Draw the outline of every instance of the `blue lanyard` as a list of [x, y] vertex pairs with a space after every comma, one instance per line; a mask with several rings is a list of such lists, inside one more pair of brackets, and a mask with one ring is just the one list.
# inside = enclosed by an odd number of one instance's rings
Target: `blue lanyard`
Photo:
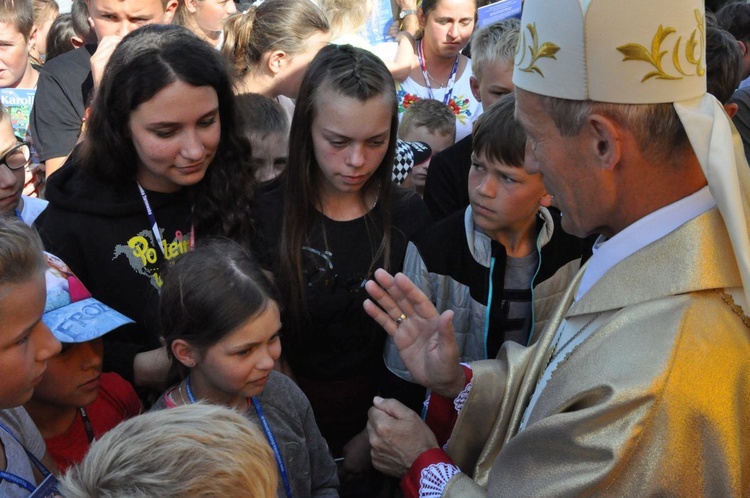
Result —
[[[285, 466], [280, 453], [278, 446], [262, 409], [260, 402], [256, 397], [252, 397], [251, 399], [259, 418], [266, 437], [270, 445], [274, 452], [275, 458], [280, 472], [287, 497], [292, 498], [292, 494]], [[196, 399], [193, 393], [189, 374], [185, 380], [186, 393], [190, 403], [195, 403]]]
[[5, 480], [25, 489], [30, 492], [32, 492], [37, 488], [28, 481], [20, 477], [10, 473], [4, 471], [0, 471], [0, 479]]
[[[27, 449], [10, 429], [0, 421], [0, 429], [4, 430], [9, 435], [23, 448], [30, 460], [42, 474], [45, 478], [50, 475], [49, 470], [44, 466], [40, 460]], [[13, 483], [25, 489], [30, 492], [34, 492], [37, 487], [21, 477], [15, 475], [4, 471], [0, 471], [0, 479], [3, 479]]]
[[21, 211], [17, 208], [15, 210], [14, 208], [14, 213], [20, 221], [24, 222]]
[[[420, 39], [417, 46], [417, 53], [420, 66], [426, 84], [428, 89], [430, 98], [434, 100], [434, 97], [430, 82], [430, 78], [426, 68], [426, 64], [424, 60], [423, 44]], [[456, 55], [443, 100], [444, 105], [448, 105], [452, 96], [460, 56]]]
[[[142, 197], [142, 200], [146, 209], [152, 232], [155, 238], [155, 242], [158, 246], [166, 260], [165, 246], [159, 227], [145, 191], [139, 183], [137, 183], [138, 188]], [[194, 249], [195, 243], [195, 233], [193, 225], [191, 226], [189, 247], [191, 251]]]

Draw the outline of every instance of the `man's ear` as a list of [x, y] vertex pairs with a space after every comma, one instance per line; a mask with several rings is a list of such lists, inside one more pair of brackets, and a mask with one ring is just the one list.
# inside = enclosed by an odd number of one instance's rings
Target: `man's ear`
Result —
[[481, 102], [481, 96], [479, 90], [479, 83], [476, 77], [472, 75], [470, 78], [470, 88], [473, 95], [478, 102]]
[[723, 104], [725, 111], [729, 117], [729, 118], [733, 118], [736, 114], [738, 111], [738, 104], [734, 103], [725, 103], [727, 104]]
[[622, 150], [623, 129], [615, 122], [611, 119], [600, 114], [593, 114], [588, 117], [585, 125], [581, 132], [587, 134], [583, 137], [588, 139], [591, 154], [602, 168], [607, 169], [613, 169], [620, 161]]
[[178, 0], [168, 0], [166, 4], [162, 24], [170, 24], [174, 17], [178, 4]]
[[71, 37], [71, 42], [74, 48], [78, 48], [84, 45], [84, 41], [80, 38], [75, 35]]
[[747, 44], [744, 42], [740, 40], [737, 40], [737, 42], [740, 48], [741, 52], [741, 53], [743, 56], [747, 53], [748, 49]]
[[174, 357], [182, 364], [189, 368], [195, 367], [199, 360], [200, 356], [195, 348], [186, 341], [182, 339], [175, 339], [171, 345], [171, 350]]

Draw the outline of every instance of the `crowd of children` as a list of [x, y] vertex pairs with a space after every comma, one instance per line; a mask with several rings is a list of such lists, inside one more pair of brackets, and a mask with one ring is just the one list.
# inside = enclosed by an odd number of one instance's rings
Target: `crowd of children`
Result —
[[[514, 18], [476, 28], [477, 0], [400, 0], [391, 45], [375, 47], [362, 31], [377, 1], [313, 0], [267, 0], [247, 6], [231, 0], [78, 0], [63, 14], [53, 0], [0, 0], [0, 90], [31, 90], [25, 128], [20, 132], [4, 92], [0, 125], [0, 487], [0, 495], [13, 497], [57, 490], [65, 497], [122, 496], [393, 496], [394, 482], [374, 469], [366, 427], [375, 396], [395, 396], [417, 412], [426, 394], [399, 356], [399, 347], [365, 311], [366, 285], [379, 268], [408, 275], [440, 312], [451, 310], [462, 362], [494, 358], [505, 341], [534, 344], [572, 278], [591, 255], [593, 241], [566, 234], [541, 174], [524, 171], [528, 137], [514, 115], [516, 104], [512, 75], [523, 26]], [[740, 126], [750, 112], [742, 91], [732, 96], [746, 72], [747, 47], [731, 14], [745, 8], [730, 4], [705, 28], [708, 88]]]

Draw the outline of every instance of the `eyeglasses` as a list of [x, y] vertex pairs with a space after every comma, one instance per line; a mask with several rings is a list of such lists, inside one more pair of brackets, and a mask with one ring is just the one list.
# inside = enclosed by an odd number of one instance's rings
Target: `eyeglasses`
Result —
[[27, 167], [31, 161], [31, 153], [29, 143], [24, 141], [19, 140], [17, 145], [11, 149], [0, 158], [0, 164], [6, 165], [10, 170], [14, 171]]

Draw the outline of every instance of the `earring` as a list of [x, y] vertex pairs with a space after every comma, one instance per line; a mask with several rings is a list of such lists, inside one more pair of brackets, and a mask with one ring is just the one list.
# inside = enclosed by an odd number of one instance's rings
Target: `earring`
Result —
[[196, 367], [195, 366], [195, 362], [191, 361], [187, 363], [187, 367], [190, 368]]

